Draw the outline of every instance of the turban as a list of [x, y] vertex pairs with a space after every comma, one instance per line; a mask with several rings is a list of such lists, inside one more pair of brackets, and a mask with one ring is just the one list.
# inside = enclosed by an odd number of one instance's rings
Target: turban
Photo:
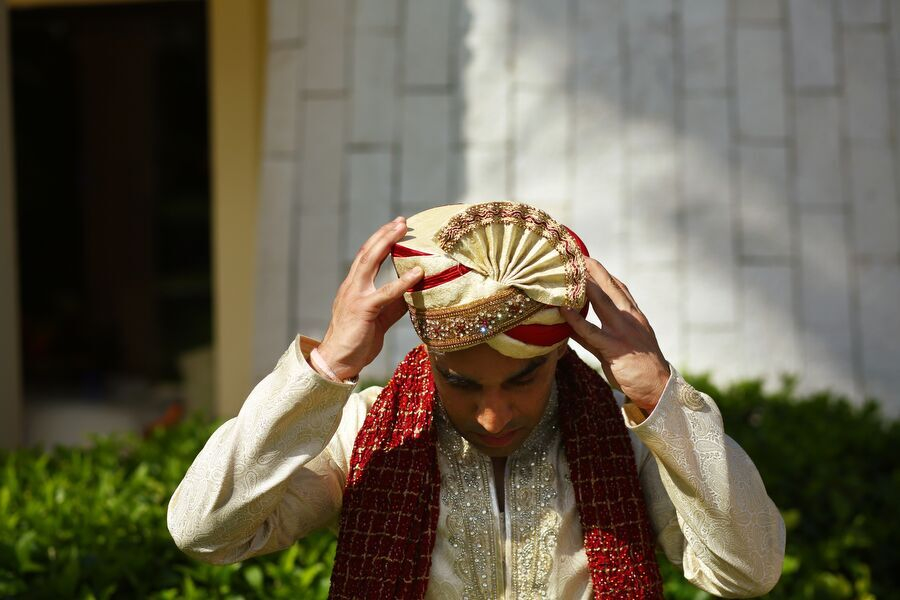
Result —
[[407, 218], [408, 235], [392, 247], [392, 260], [398, 276], [418, 265], [424, 272], [424, 278], [404, 294], [415, 331], [428, 347], [440, 351], [454, 351], [485, 343], [500, 353], [515, 358], [529, 358], [547, 353], [565, 343], [572, 331], [557, 309], [564, 306], [586, 313], [586, 247], [573, 232], [539, 209], [521, 203], [494, 202], [481, 204], [440, 205]]

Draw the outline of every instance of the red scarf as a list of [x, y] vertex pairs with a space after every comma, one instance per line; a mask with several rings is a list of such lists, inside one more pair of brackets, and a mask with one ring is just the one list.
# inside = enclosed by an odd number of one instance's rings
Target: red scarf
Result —
[[[423, 598], [426, 591], [438, 521], [440, 484], [433, 414], [435, 391], [426, 347], [420, 345], [406, 356], [368, 414], [355, 442], [342, 507], [337, 552], [331, 582], [330, 598]], [[559, 360], [556, 373], [562, 438], [581, 521], [594, 594], [596, 599], [662, 599], [661, 579], [655, 557], [655, 542], [641, 491], [630, 439], [612, 392], [600, 376], [570, 351]]]

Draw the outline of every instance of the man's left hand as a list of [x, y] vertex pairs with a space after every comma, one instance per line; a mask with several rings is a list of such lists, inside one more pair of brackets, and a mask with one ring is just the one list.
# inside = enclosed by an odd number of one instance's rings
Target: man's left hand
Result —
[[618, 388], [636, 405], [647, 413], [651, 412], [658, 402], [670, 376], [669, 366], [661, 351], [652, 328], [625, 285], [606, 270], [597, 260], [585, 257], [588, 271], [587, 298], [601, 322], [601, 328], [589, 322], [576, 311], [571, 309], [559, 309], [574, 331], [573, 339], [598, 358], [610, 384]]

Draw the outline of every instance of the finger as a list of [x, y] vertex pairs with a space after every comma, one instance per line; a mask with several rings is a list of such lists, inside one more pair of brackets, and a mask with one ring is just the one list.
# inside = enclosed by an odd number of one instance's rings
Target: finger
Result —
[[637, 308], [637, 304], [635, 300], [628, 287], [619, 279], [615, 275], [609, 274], [615, 284], [626, 296], [634, 307]]
[[424, 274], [424, 270], [420, 266], [415, 266], [397, 279], [388, 283], [377, 289], [371, 297], [378, 309], [381, 309], [395, 300], [402, 297], [407, 290], [421, 279]]
[[609, 361], [605, 355], [592, 350], [585, 339], [576, 333], [573, 332], [571, 338], [577, 342], [600, 361], [600, 366], [603, 370], [603, 373], [606, 374], [606, 381], [615, 389], [619, 389], [619, 384], [612, 372], [609, 366]]
[[382, 234], [395, 228], [399, 222], [405, 221], [401, 215], [389, 222], [384, 224], [369, 237], [362, 245], [358, 251], [357, 256], [368, 251], [368, 250]]
[[602, 324], [607, 326], [616, 324], [622, 317], [621, 310], [603, 290], [593, 279], [589, 278], [587, 282], [587, 297], [596, 314], [599, 318]]
[[629, 311], [634, 307], [628, 295], [616, 284], [615, 280], [602, 264], [591, 258], [585, 258], [587, 266], [591, 278], [605, 293], [619, 309]]
[[356, 254], [349, 270], [347, 281], [352, 279], [356, 271], [363, 256], [367, 256], [371, 248], [376, 242], [380, 238], [398, 226], [396, 225], [403, 217], [398, 217], [393, 220], [383, 225], [370, 236], [360, 247]]
[[649, 326], [649, 322], [648, 320], [637, 304], [633, 296], [627, 286], [617, 278], [611, 275], [612, 278], [615, 284], [627, 297], [631, 303], [631, 308], [630, 312], [638, 321], [644, 325]]
[[[599, 359], [602, 368], [606, 376], [608, 383], [615, 389], [620, 389], [619, 385], [614, 376], [610, 367], [609, 359], [614, 355], [614, 351], [610, 343], [611, 338], [601, 329], [599, 329], [600, 334], [607, 335], [607, 339], [603, 348], [595, 348], [593, 344], [587, 340], [573, 328], [573, 332], [570, 339], [573, 339]], [[566, 312], [562, 308], [561, 312]], [[575, 313], [579, 317], [582, 315]]]
[[572, 329], [573, 333], [572, 337], [580, 344], [601, 359], [610, 353], [613, 339], [608, 333], [587, 320], [576, 311], [568, 308], [560, 308], [560, 312]]
[[[571, 338], [593, 355], [600, 361], [601, 365], [607, 364], [608, 360], [608, 356], [612, 355], [613, 351], [608, 343], [604, 343], [598, 346], [596, 343], [597, 339], [591, 340], [585, 339], [583, 336], [573, 331]], [[602, 335], [606, 336], [607, 334], [601, 330]]]
[[570, 339], [574, 340], [580, 345], [590, 351], [590, 347], [588, 343], [582, 336], [577, 333], [573, 331], [570, 336]]
[[389, 253], [390, 249], [406, 232], [406, 224], [402, 216], [382, 227], [370, 237], [357, 254], [350, 271], [350, 275], [352, 279], [363, 285], [371, 285], [380, 266]]

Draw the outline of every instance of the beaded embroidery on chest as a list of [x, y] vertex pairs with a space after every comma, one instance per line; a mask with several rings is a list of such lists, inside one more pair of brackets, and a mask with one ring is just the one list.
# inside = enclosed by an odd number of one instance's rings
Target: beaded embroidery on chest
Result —
[[[490, 459], [480, 453], [454, 429], [444, 411], [438, 406], [437, 416], [439, 459], [442, 465], [442, 483], [441, 494], [448, 509], [447, 528], [450, 534], [449, 541], [455, 552], [454, 571], [464, 586], [462, 597], [470, 600], [497, 598], [504, 588], [502, 554], [497, 537], [489, 471], [492, 467]], [[555, 470], [548, 460], [548, 448], [558, 437], [555, 388], [542, 419], [523, 444], [509, 459], [506, 503], [508, 514], [500, 513], [500, 519], [508, 515], [511, 553], [507, 558], [512, 598], [547, 598], [553, 552], [559, 532], [560, 518], [554, 508], [553, 501], [557, 494], [557, 483]]]
[[[355, 442], [345, 493], [331, 591], [332, 598], [422, 598], [426, 592], [440, 506], [441, 474], [438, 467], [437, 448], [463, 459], [447, 472], [450, 543], [468, 545], [455, 567], [471, 597], [495, 597], [501, 585], [496, 567], [486, 582], [478, 570], [480, 562], [497, 561], [494, 537], [480, 539], [489, 528], [482, 518], [494, 519], [482, 495], [452, 497], [453, 490], [484, 490], [489, 483], [489, 463], [469, 464], [476, 454], [465, 452], [465, 440], [438, 435], [434, 415], [438, 413], [427, 351], [420, 345], [404, 359], [370, 411]], [[529, 460], [510, 465], [510, 532], [516, 549], [509, 558], [518, 597], [545, 596], [559, 524], [547, 510], [559, 483], [540, 450], [543, 435], [562, 435], [582, 525], [595, 598], [662, 598], [661, 580], [655, 558], [654, 541], [638, 480], [630, 439], [610, 390], [600, 377], [570, 351], [558, 362], [557, 375], [560, 429], [552, 422], [553, 406], [544, 414], [551, 424], [548, 428], [543, 420], [521, 450]], [[479, 511], [459, 504], [482, 498]]]

